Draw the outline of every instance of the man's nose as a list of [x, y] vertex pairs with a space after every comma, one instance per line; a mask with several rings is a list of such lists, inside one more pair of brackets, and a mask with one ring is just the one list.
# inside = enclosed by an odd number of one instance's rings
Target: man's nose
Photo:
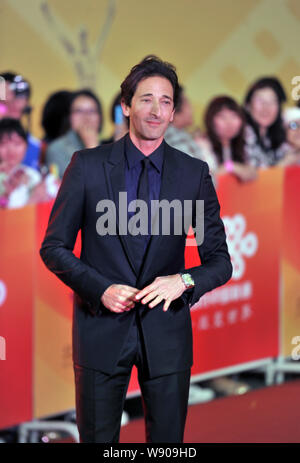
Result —
[[160, 115], [160, 105], [158, 101], [154, 100], [153, 100], [151, 109], [151, 113], [156, 116], [159, 117]]

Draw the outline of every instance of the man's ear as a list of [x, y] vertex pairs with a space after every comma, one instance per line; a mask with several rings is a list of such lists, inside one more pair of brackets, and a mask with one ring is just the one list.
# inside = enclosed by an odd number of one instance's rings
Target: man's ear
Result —
[[174, 118], [175, 111], [175, 107], [172, 112], [170, 117], [170, 121], [168, 122], [172, 122]]
[[121, 105], [123, 113], [125, 117], [129, 117], [130, 113], [130, 106], [127, 106], [124, 100], [122, 99], [121, 101]]

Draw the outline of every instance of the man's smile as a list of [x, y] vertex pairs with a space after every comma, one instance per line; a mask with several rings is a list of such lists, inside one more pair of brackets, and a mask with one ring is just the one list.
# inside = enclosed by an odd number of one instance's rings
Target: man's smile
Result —
[[161, 123], [160, 121], [148, 120], [149, 121], [145, 121], [151, 126], [156, 127], [160, 125]]

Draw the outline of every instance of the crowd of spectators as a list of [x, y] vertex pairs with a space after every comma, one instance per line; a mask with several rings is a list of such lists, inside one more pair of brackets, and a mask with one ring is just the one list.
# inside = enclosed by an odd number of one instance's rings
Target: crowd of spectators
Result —
[[[122, 113], [120, 92], [114, 98], [110, 112], [113, 131], [109, 138], [102, 138], [103, 118], [103, 109], [99, 97], [89, 89], [82, 89], [77, 91], [61, 90], [50, 95], [43, 107], [41, 122], [44, 135], [43, 140], [38, 140], [31, 134], [31, 114], [33, 109], [30, 103], [32, 90], [30, 83], [19, 74], [11, 72], [2, 72], [5, 85], [5, 99], [0, 101], [0, 208], [16, 208], [32, 203], [51, 200], [56, 196], [61, 180], [74, 152], [81, 149], [95, 147], [101, 144], [116, 141], [128, 131], [128, 120]], [[263, 77], [254, 82], [246, 92], [244, 100], [240, 105], [231, 95], [218, 95], [208, 103], [204, 113], [203, 121], [198, 121], [196, 130], [192, 105], [181, 85], [180, 92], [174, 118], [165, 135], [165, 140], [172, 146], [207, 162], [215, 184], [220, 175], [228, 174], [236, 176], [241, 182], [256, 180], [258, 170], [279, 166], [300, 165], [300, 107], [293, 106], [282, 109], [287, 100], [285, 90], [277, 77]]]

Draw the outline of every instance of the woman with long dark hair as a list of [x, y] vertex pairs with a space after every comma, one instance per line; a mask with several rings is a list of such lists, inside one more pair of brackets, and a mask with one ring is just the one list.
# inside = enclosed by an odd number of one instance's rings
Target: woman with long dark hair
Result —
[[103, 123], [102, 105], [98, 97], [90, 89], [83, 89], [72, 93], [70, 101], [69, 112], [69, 125], [70, 129], [63, 135], [57, 138], [48, 145], [46, 152], [45, 160], [47, 167], [61, 179], [71, 159], [74, 152], [86, 148], [94, 148], [100, 144], [99, 138]]
[[204, 118], [206, 129], [206, 137], [197, 140], [203, 151], [214, 157], [216, 168], [214, 173], [218, 175], [226, 173], [231, 173], [235, 175], [242, 181], [250, 180], [256, 177], [256, 169], [246, 165], [245, 141], [244, 140], [245, 116], [243, 110], [234, 99], [228, 96], [218, 96], [211, 101], [206, 110]]
[[281, 84], [277, 78], [273, 77], [265, 77], [257, 80], [248, 90], [245, 99], [244, 105], [246, 113], [247, 125], [245, 133], [247, 160], [251, 165], [260, 168], [265, 168], [277, 165], [284, 157], [289, 149], [286, 140], [286, 136], [281, 114], [281, 109], [282, 105], [286, 100], [286, 94]]

